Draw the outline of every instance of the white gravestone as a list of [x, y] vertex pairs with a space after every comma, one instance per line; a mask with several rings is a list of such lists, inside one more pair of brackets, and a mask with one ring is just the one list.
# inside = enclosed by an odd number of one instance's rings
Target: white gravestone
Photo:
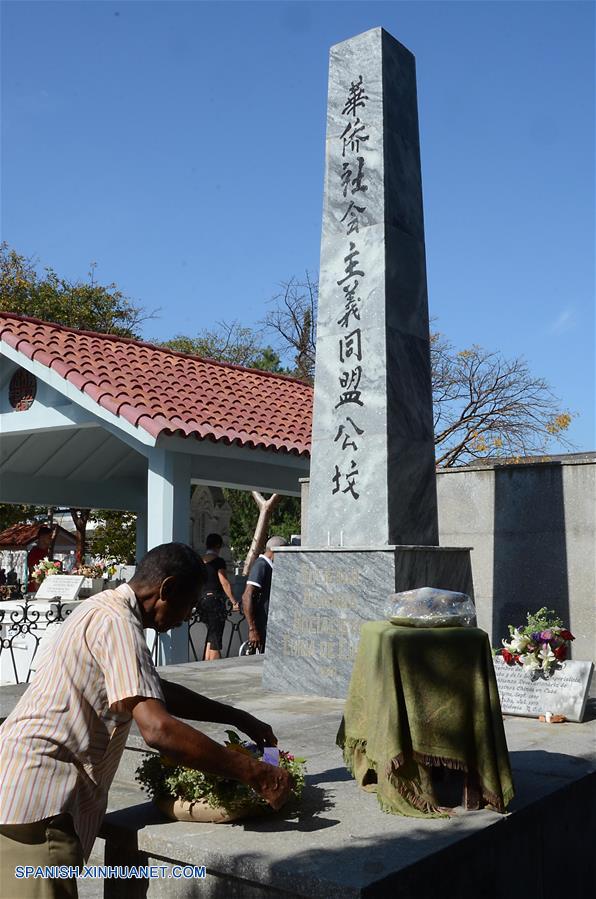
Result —
[[527, 717], [537, 717], [550, 713], [564, 716], [568, 721], [581, 722], [584, 715], [594, 664], [588, 661], [566, 661], [548, 677], [534, 677], [518, 665], [509, 665], [498, 655], [494, 660], [495, 670], [502, 711], [505, 714]]
[[84, 580], [83, 576], [55, 575], [51, 575], [46, 577], [35, 595], [35, 600], [43, 599], [48, 600], [57, 597], [64, 601], [77, 599], [80, 590]]

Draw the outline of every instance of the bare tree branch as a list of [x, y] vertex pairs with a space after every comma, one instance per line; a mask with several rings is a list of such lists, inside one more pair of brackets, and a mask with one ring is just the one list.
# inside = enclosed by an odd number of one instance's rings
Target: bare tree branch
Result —
[[[573, 416], [562, 408], [545, 380], [532, 374], [524, 358], [507, 359], [498, 353], [485, 350], [478, 346], [458, 352], [440, 332], [431, 333], [431, 357], [435, 443], [437, 450], [437, 467], [448, 467], [487, 457], [518, 457], [523, 455], [544, 454], [553, 441], [570, 450], [574, 446], [565, 435]], [[265, 319], [265, 326], [278, 337], [278, 350], [282, 358], [291, 354], [298, 374], [312, 382], [314, 374], [318, 285], [307, 274], [305, 282], [293, 278], [281, 285], [283, 290], [271, 299], [272, 307]]]
[[273, 512], [281, 500], [281, 494], [272, 494], [267, 500], [259, 491], [252, 491], [252, 495], [259, 509], [259, 515], [250, 548], [244, 563], [243, 575], [247, 576], [254, 561], [257, 557], [264, 549], [267, 537], [269, 523]]
[[457, 353], [442, 335], [433, 335], [431, 342], [435, 431], [435, 444], [440, 450], [436, 459], [438, 467], [454, 467], [478, 458], [495, 457], [515, 457], [545, 453], [552, 438], [567, 448], [574, 447], [564, 434], [573, 418], [570, 412], [561, 410], [557, 399], [544, 379], [532, 375], [524, 358], [507, 360], [501, 354], [487, 351], [477, 346]]
[[317, 282], [312, 280], [307, 271], [303, 282], [293, 278], [281, 284], [282, 290], [271, 299], [272, 307], [265, 317], [264, 325], [274, 336], [276, 347], [282, 358], [289, 357], [294, 366], [294, 373], [299, 377], [312, 383], [314, 379], [318, 288]]

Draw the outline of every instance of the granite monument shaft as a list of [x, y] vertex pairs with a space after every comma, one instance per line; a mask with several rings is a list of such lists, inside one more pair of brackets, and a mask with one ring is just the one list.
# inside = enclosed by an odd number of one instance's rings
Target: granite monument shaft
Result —
[[322, 237], [308, 537], [309, 546], [365, 546], [389, 544], [437, 545], [438, 540], [427, 293], [415, 68], [414, 56], [380, 27], [332, 47], [330, 60], [324, 207]]

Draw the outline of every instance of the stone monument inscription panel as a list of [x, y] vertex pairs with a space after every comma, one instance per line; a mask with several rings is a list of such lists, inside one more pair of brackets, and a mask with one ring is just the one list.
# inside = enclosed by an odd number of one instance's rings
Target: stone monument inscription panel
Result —
[[[384, 619], [384, 610], [391, 592], [422, 586], [434, 586], [470, 592], [471, 578], [468, 550], [432, 548], [390, 548], [333, 550], [326, 551], [288, 549], [276, 553], [274, 567], [263, 680], [263, 688], [279, 692], [308, 693], [332, 697], [346, 696], [363, 622]], [[448, 570], [459, 572], [455, 583], [446, 576]]]

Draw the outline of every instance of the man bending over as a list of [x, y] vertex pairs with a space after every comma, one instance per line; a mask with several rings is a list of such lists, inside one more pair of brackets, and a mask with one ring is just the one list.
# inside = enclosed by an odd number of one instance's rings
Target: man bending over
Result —
[[198, 601], [205, 576], [204, 562], [189, 546], [174, 542], [153, 548], [141, 561], [131, 582], [85, 600], [60, 627], [54, 641], [43, 651], [31, 684], [0, 729], [0, 897], [77, 896], [76, 880], [15, 879], [15, 865], [81, 865], [89, 855], [103, 819], [109, 791], [134, 718], [147, 745], [181, 764], [245, 783], [255, 789], [276, 810], [288, 799], [292, 781], [287, 772], [226, 748], [177, 718], [229, 724], [241, 730], [260, 746], [277, 743], [271, 727], [246, 712], [209, 699], [159, 677], [151, 659], [142, 628], [151, 628], [162, 634], [185, 621]]

